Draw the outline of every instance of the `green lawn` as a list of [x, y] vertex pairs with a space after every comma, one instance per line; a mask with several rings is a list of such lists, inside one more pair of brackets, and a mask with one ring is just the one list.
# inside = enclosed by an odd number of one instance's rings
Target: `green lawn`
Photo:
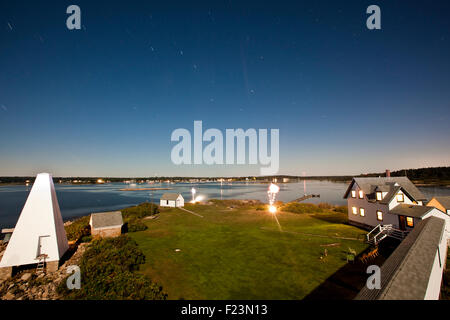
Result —
[[[364, 234], [362, 230], [343, 224], [346, 220], [346, 214], [331, 212], [316, 214], [296, 214], [281, 212], [277, 214], [283, 232], [279, 231], [278, 226], [272, 215], [266, 211], [259, 211], [253, 206], [230, 209], [225, 201], [210, 205], [197, 205], [187, 204], [185, 208], [204, 216], [204, 219], [178, 209], [162, 209], [159, 218], [145, 221], [149, 228], [147, 230], [130, 234], [138, 243], [146, 256], [146, 263], [140, 270], [162, 285], [170, 299], [301, 299], [346, 263], [346, 251], [349, 246], [359, 253], [367, 247], [362, 241], [310, 236], [300, 233], [307, 233], [338, 237], [357, 238]], [[328, 251], [327, 257], [320, 259], [326, 247]], [[336, 246], [321, 247], [325, 244], [340, 243]]]

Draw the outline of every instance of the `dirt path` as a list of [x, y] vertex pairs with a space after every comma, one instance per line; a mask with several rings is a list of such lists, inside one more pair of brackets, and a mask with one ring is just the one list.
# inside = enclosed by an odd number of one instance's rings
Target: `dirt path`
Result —
[[186, 209], [182, 207], [176, 207], [179, 209], [187, 212], [197, 216], [203, 218], [203, 216], [192, 211]]

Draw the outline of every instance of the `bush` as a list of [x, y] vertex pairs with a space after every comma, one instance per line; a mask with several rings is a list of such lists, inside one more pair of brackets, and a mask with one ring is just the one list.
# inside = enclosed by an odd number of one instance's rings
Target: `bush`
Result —
[[87, 243], [91, 241], [92, 240], [92, 236], [90, 235], [86, 235], [88, 236], [83, 236], [80, 241], [82, 243]]
[[330, 210], [334, 208], [334, 206], [328, 203], [320, 203], [317, 205], [320, 209], [329, 210]]
[[319, 207], [319, 206], [309, 203], [300, 203], [292, 202], [286, 204], [281, 207], [281, 211], [295, 213], [303, 214], [306, 213], [321, 213], [327, 211], [324, 209]]
[[69, 225], [65, 227], [67, 237], [68, 241], [76, 241], [83, 237], [91, 235], [90, 234], [90, 227], [89, 223], [90, 219], [90, 216], [84, 216], [74, 221]]
[[348, 211], [348, 210], [347, 206], [336, 206], [334, 209], [335, 212], [343, 213], [347, 213]]
[[154, 215], [159, 213], [159, 206], [151, 203], [146, 202], [132, 207], [126, 208], [121, 211], [123, 215], [125, 220], [128, 218], [128, 219], [135, 218], [140, 219], [149, 216]]
[[148, 227], [140, 220], [135, 220], [127, 222], [126, 227], [126, 231], [129, 232], [145, 231]]
[[80, 263], [81, 277], [81, 289], [69, 291], [66, 286], [66, 280], [62, 281], [58, 288], [58, 292], [66, 299], [85, 299], [112, 300], [131, 299], [136, 300], [140, 299], [155, 300], [167, 299], [167, 295], [163, 292], [161, 287], [154, 283], [144, 275], [135, 272], [139, 270], [139, 266], [145, 262], [145, 256], [139, 248], [136, 242], [125, 235], [116, 238], [96, 240], [89, 246], [82, 258]]
[[122, 210], [123, 218], [125, 226], [125, 230], [128, 232], [134, 232], [146, 230], [148, 227], [142, 222], [142, 218], [149, 216], [158, 214], [160, 212], [158, 205], [146, 202], [132, 207], [126, 208]]

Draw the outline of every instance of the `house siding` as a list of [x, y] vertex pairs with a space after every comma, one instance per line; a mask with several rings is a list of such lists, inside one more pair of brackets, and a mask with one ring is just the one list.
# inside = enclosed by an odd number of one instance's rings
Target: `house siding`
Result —
[[[439, 246], [439, 250], [436, 250], [436, 255], [434, 260], [433, 265], [424, 299], [427, 300], [438, 300], [440, 295], [444, 268], [445, 268], [445, 264], [447, 256], [447, 241], [441, 240]], [[446, 226], [448, 226], [448, 221], [446, 221]], [[446, 236], [444, 232], [444, 237]]]
[[[398, 217], [394, 215], [388, 213], [388, 206], [377, 202], [368, 202], [365, 194], [363, 199], [359, 199], [358, 194], [360, 189], [355, 182], [352, 189], [356, 191], [357, 198], [351, 198], [351, 191], [348, 198], [348, 218], [350, 222], [354, 222], [356, 224], [360, 224], [365, 225], [371, 227], [377, 226], [379, 224], [385, 225], [386, 224], [392, 224], [398, 227]], [[383, 212], [383, 221], [377, 220], [377, 215], [376, 213], [378, 210]], [[360, 216], [359, 208], [364, 208], [365, 212], [365, 217]], [[353, 214], [352, 207], [356, 207], [358, 211], [357, 210], [357, 215]]]

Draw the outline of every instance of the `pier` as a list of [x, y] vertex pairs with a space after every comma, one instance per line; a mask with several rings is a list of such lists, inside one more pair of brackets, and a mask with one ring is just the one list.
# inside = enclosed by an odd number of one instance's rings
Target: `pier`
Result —
[[312, 198], [316, 198], [316, 197], [320, 198], [320, 194], [314, 194], [306, 195], [305, 193], [305, 195], [292, 201], [293, 202], [299, 202]]

